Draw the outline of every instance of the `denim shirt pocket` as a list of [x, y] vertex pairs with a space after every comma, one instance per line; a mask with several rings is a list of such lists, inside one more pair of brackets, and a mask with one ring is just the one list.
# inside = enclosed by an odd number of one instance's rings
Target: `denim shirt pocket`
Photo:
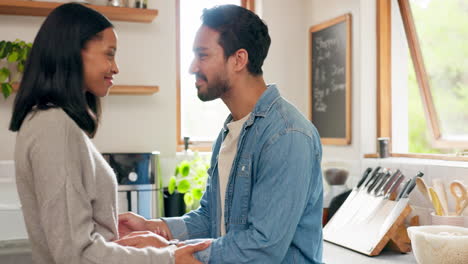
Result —
[[237, 163], [236, 168], [236, 174], [234, 178], [233, 190], [230, 216], [230, 224], [243, 226], [247, 224], [247, 218], [248, 214], [251, 195], [252, 185], [251, 159], [249, 158], [240, 157]]

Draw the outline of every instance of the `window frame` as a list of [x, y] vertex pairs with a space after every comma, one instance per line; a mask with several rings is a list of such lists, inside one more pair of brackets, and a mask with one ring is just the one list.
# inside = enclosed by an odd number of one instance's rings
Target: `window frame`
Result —
[[[392, 24], [391, 19], [391, 1], [387, 0], [377, 0], [377, 87], [377, 137], [385, 137], [392, 138], [392, 123], [391, 70], [391, 28]], [[400, 10], [413, 64], [421, 94], [426, 120], [432, 136], [433, 142], [433, 146], [440, 148], [468, 147], [468, 142], [443, 139], [441, 134], [439, 121], [433, 101], [417, 34], [408, 0], [397, 0]], [[439, 155], [408, 153], [393, 153], [391, 141], [390, 140], [389, 149], [392, 157], [401, 157], [420, 158], [463, 161], [468, 161], [468, 157], [438, 154]], [[378, 157], [378, 154], [365, 154], [364, 158], [373, 158]]]
[[[180, 0], [176, 0], [176, 98], [177, 116], [176, 127], [177, 131], [176, 136], [176, 150], [180, 151], [184, 150], [184, 141], [181, 134], [181, 76], [180, 72], [181, 68], [180, 61]], [[197, 151], [206, 152], [210, 152], [212, 147], [213, 141], [189, 141], [190, 149]], [[241, 0], [241, 6], [255, 12], [255, 0]]]

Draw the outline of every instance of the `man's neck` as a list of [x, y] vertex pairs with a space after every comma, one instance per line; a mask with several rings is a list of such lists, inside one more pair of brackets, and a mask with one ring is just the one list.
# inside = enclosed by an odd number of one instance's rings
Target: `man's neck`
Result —
[[241, 119], [251, 112], [252, 112], [257, 102], [263, 93], [267, 88], [264, 80], [262, 76], [249, 76], [249, 77], [238, 80], [237, 79], [235, 83], [231, 83], [231, 88], [229, 92], [225, 94], [221, 98], [226, 105], [229, 109], [233, 117], [234, 121]]

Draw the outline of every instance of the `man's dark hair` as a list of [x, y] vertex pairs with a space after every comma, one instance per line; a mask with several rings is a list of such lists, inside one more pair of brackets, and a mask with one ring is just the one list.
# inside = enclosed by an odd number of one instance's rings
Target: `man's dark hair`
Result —
[[220, 33], [218, 44], [224, 49], [224, 54], [226, 58], [230, 56], [240, 49], [247, 49], [249, 61], [247, 67], [248, 71], [253, 75], [259, 75], [263, 74], [262, 67], [265, 58], [266, 58], [271, 41], [266, 24], [254, 13], [246, 9], [236, 5], [220, 5], [203, 11], [202, 20], [204, 25]]
[[113, 26], [109, 20], [98, 12], [80, 4], [71, 3], [62, 5], [53, 10], [44, 22], [35, 38], [32, 48], [25, 66], [25, 70], [22, 79], [13, 107], [13, 114], [8, 128], [12, 131], [18, 131], [29, 112], [37, 110], [45, 110], [51, 108], [62, 108], [72, 120], [91, 137], [95, 135], [98, 125], [101, 111], [100, 104], [100, 98], [84, 90], [84, 72], [81, 52], [89, 40], [102, 37], [100, 33], [105, 29]]

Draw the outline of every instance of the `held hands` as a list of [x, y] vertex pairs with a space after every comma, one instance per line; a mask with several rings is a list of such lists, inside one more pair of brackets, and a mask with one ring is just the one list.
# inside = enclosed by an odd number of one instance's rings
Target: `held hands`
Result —
[[114, 241], [116, 243], [123, 246], [128, 246], [138, 248], [152, 247], [161, 248], [169, 246], [169, 242], [164, 238], [156, 234], [149, 231], [136, 231], [138, 232], [133, 232], [125, 236], [118, 240]]
[[197, 252], [205, 249], [209, 247], [211, 243], [211, 241], [200, 242], [202, 243], [185, 245], [180, 247], [176, 249], [175, 254], [175, 264], [203, 264], [197, 260], [193, 256], [193, 254]]
[[165, 222], [159, 219], [147, 220], [143, 217], [133, 213], [129, 212], [125, 213], [119, 215], [119, 223], [118, 225], [119, 237], [122, 238], [128, 235], [133, 232], [138, 231], [149, 231], [159, 235], [163, 237], [167, 240], [172, 240], [172, 235], [168, 227]]

